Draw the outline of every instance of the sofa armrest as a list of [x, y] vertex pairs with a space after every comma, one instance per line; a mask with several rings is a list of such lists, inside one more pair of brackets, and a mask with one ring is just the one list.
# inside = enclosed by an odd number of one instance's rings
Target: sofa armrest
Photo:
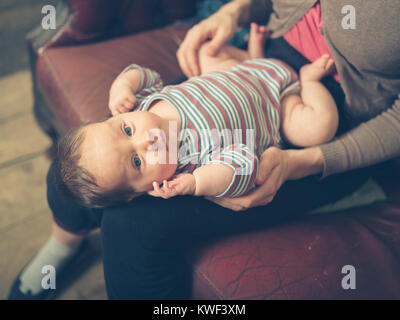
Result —
[[57, 26], [55, 30], [44, 30], [41, 25], [38, 26], [27, 35], [28, 47], [38, 54], [42, 51], [48, 48], [82, 44], [125, 34], [130, 34], [155, 28], [171, 23], [175, 20], [189, 17], [195, 14], [196, 1], [178, 0], [87, 0], [59, 0], [56, 10], [56, 20]]
[[87, 43], [100, 41], [105, 39], [162, 27], [176, 20], [188, 18], [195, 14], [196, 0], [77, 0], [59, 0], [56, 9], [56, 30], [44, 30], [40, 24], [27, 35], [27, 45], [32, 76], [34, 100], [34, 116], [41, 127], [56, 143], [59, 133], [54, 126], [54, 116], [49, 108], [45, 97], [39, 87], [36, 73], [38, 58], [49, 48], [80, 45]]

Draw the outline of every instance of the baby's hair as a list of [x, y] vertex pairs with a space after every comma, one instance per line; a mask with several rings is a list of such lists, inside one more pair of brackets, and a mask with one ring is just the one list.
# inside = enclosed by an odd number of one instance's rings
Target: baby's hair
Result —
[[95, 123], [103, 122], [104, 120], [87, 123], [72, 129], [65, 134], [58, 142], [58, 149], [56, 161], [57, 187], [67, 196], [73, 199], [80, 205], [91, 208], [102, 208], [117, 205], [128, 202], [134, 198], [142, 194], [135, 191], [131, 188], [120, 189], [108, 191], [105, 190], [98, 185], [94, 176], [86, 169], [79, 165], [81, 155], [81, 147], [85, 137], [85, 127]]

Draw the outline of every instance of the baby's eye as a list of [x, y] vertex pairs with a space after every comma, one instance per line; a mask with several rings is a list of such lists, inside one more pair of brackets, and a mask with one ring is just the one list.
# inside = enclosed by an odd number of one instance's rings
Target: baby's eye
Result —
[[140, 160], [139, 156], [135, 155], [137, 156], [134, 156], [133, 161], [133, 165], [134, 163], [135, 167], [139, 169], [141, 165], [141, 158]]
[[124, 129], [123, 127], [125, 133], [129, 136], [132, 136], [132, 131], [131, 127], [124, 125]]

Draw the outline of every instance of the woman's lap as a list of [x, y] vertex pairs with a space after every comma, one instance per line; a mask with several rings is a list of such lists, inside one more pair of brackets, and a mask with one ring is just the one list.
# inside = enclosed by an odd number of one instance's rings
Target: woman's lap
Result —
[[[221, 207], [203, 198], [189, 196], [172, 198], [167, 200], [145, 196], [136, 199], [129, 204], [103, 210], [90, 210], [80, 207], [64, 198], [58, 193], [52, 180], [48, 180], [49, 200], [56, 221], [74, 233], [82, 233], [101, 225], [102, 235], [104, 270], [108, 296], [117, 299], [176, 299], [188, 298], [190, 290], [190, 268], [186, 264], [184, 252], [197, 242], [211, 241], [217, 238], [256, 229], [271, 227], [275, 224], [300, 218], [308, 211], [327, 203], [337, 200], [359, 187], [368, 178], [368, 169], [332, 176], [320, 181], [315, 176], [296, 181], [290, 181], [284, 184], [270, 204], [264, 207], [252, 208], [243, 212], [235, 212]], [[50, 178], [54, 169], [52, 167], [49, 172]]]
[[235, 212], [222, 208], [203, 198], [185, 197], [167, 199], [144, 197], [128, 205], [105, 210], [103, 214], [102, 225], [103, 256], [105, 276], [108, 296], [113, 299], [180, 299], [189, 297], [191, 280], [190, 269], [186, 264], [184, 252], [198, 242], [211, 241], [220, 237], [267, 227], [303, 216], [307, 211], [329, 202], [336, 200], [354, 190], [365, 180], [367, 175], [362, 170], [345, 175], [329, 178], [320, 183], [313, 177], [287, 183], [281, 189], [272, 203], [264, 207], [253, 208], [244, 212]]

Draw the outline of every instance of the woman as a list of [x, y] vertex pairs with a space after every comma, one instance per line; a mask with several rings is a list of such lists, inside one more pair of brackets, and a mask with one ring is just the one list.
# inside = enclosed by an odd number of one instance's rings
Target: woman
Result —
[[[216, 54], [220, 46], [231, 37], [239, 25], [253, 21], [262, 24], [268, 23], [272, 38], [266, 55], [284, 60], [298, 70], [302, 65], [324, 53], [330, 53], [335, 61], [337, 70], [335, 78], [326, 79], [325, 84], [334, 97], [342, 115], [341, 123], [348, 123], [347, 131], [332, 142], [316, 147], [299, 150], [281, 150], [271, 147], [262, 154], [260, 170], [256, 182], [258, 187], [252, 194], [236, 199], [223, 198], [206, 200], [192, 197], [178, 197], [167, 200], [145, 197], [135, 200], [135, 204], [104, 210], [91, 210], [78, 206], [60, 194], [56, 188], [53, 162], [48, 175], [48, 201], [54, 215], [53, 235], [40, 252], [21, 273], [11, 289], [10, 298], [42, 298], [45, 293], [41, 288], [41, 265], [50, 264], [59, 270], [74, 258], [84, 237], [92, 229], [101, 225], [106, 286], [109, 299], [165, 299], [190, 297], [190, 270], [185, 263], [184, 251], [195, 242], [258, 228], [263, 228], [288, 219], [295, 219], [311, 209], [336, 200], [356, 189], [371, 173], [367, 167], [400, 155], [400, 44], [398, 40], [400, 6], [394, 2], [354, 1], [349, 8], [349, 1], [306, 0], [301, 4], [296, 0], [276, 0], [272, 2], [265, 0], [235, 0], [225, 5], [217, 12], [191, 29], [176, 54], [186, 76], [198, 75], [197, 49], [207, 38], [211, 38], [214, 47], [210, 54]], [[238, 214], [231, 211], [247, 209], [245, 213]]]

